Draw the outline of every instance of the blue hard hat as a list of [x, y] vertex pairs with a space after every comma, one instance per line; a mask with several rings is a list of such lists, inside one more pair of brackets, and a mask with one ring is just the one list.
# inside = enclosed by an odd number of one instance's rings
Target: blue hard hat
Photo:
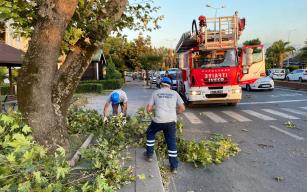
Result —
[[111, 95], [111, 100], [112, 104], [119, 104], [120, 102], [120, 98], [119, 93], [115, 92], [114, 91]]
[[161, 83], [165, 83], [171, 85], [172, 83], [171, 79], [167, 77], [163, 77], [161, 81]]

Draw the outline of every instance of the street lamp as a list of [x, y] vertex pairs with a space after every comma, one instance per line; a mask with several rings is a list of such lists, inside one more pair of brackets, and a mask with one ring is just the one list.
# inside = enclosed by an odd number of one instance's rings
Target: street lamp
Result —
[[214, 19], [215, 17], [214, 21], [215, 19], [214, 27], [214, 31], [216, 31], [216, 22], [217, 12], [219, 9], [226, 8], [226, 7], [227, 6], [223, 5], [219, 7], [215, 7], [209, 4], [207, 4], [206, 7], [210, 8], [215, 9], [215, 15]]
[[[288, 31], [288, 41], [290, 45], [290, 36], [292, 32], [296, 30], [297, 29], [292, 29]], [[288, 57], [287, 63], [287, 67], [289, 67], [289, 63], [290, 57]]]

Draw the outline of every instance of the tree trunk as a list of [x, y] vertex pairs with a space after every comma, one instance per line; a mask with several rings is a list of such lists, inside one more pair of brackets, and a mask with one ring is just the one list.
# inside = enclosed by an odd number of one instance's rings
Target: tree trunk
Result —
[[41, 7], [39, 12], [42, 17], [36, 25], [32, 35], [28, 50], [25, 56], [22, 68], [21, 67], [18, 83], [18, 94], [19, 108], [28, 123], [33, 129], [33, 135], [35, 140], [39, 143], [50, 148], [52, 152], [56, 146], [60, 145], [66, 148], [68, 147], [68, 133], [65, 124], [65, 118], [62, 113], [57, 113], [57, 106], [52, 103], [52, 87], [57, 69], [57, 62], [59, 55], [61, 43], [64, 35], [65, 30], [74, 12], [78, 2], [77, 0], [59, 0], [55, 1], [47, 0], [44, 6]]
[[149, 84], [148, 70], [146, 70], [146, 86], [150, 85]]
[[[51, 153], [59, 144], [67, 149], [69, 144], [68, 139], [68, 132], [66, 122], [66, 117], [71, 99], [80, 79], [91, 61], [92, 56], [97, 49], [99, 43], [92, 45], [84, 44], [84, 39], [81, 39], [67, 55], [64, 63], [58, 69], [58, 61], [61, 45], [66, 28], [72, 17], [78, 4], [78, 0], [45, 0], [45, 6], [40, 7], [39, 13], [42, 17], [38, 22], [34, 29], [24, 61], [18, 80], [18, 96], [19, 108], [29, 125], [32, 127], [34, 139], [39, 143], [49, 148]], [[113, 0], [108, 2], [106, 16], [110, 15], [110, 19], [115, 22], [120, 19], [128, 0]], [[98, 40], [103, 41], [112, 29], [110, 26], [106, 31], [101, 32]]]

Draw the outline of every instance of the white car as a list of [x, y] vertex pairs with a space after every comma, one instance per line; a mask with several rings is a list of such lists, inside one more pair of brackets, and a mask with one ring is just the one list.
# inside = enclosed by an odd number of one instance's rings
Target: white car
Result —
[[292, 80], [297, 81], [295, 80], [302, 82], [307, 80], [307, 70], [305, 69], [298, 69], [296, 70], [295, 70], [290, 73], [286, 76], [286, 78], [288, 81]]
[[250, 84], [242, 85], [242, 88], [248, 90], [246, 91], [257, 90], [273, 90], [274, 88], [274, 82], [272, 78], [268, 76], [266, 77], [264, 77], [257, 80], [252, 84]]
[[281, 80], [285, 79], [286, 75], [286, 73], [285, 69], [269, 69], [268, 72], [269, 70], [269, 75], [272, 79], [276, 79], [277, 81], [277, 79]]
[[155, 74], [152, 74], [150, 77], [150, 87], [151, 89], [153, 85], [156, 85], [157, 81], [156, 83], [157, 78], [156, 78]]

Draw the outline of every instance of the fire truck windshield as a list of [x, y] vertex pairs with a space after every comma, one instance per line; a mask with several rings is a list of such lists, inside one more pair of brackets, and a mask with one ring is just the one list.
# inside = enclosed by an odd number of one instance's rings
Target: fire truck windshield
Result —
[[236, 57], [236, 53], [234, 49], [229, 49], [227, 50], [217, 50], [203, 51], [199, 51], [193, 52], [193, 68], [198, 69], [214, 68], [227, 67], [231, 67], [236, 66], [238, 65]]

